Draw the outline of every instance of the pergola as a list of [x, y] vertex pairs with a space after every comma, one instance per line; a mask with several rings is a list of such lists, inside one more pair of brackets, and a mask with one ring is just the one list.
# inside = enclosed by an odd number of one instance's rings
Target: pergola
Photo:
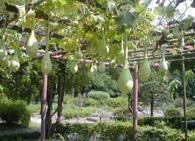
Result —
[[[165, 57], [168, 62], [175, 61], [182, 61], [182, 64], [183, 78], [185, 73], [185, 68], [184, 61], [187, 60], [194, 60], [195, 58], [195, 50], [194, 43], [190, 43], [185, 45], [180, 48], [173, 48], [181, 41], [177, 40], [166, 41]], [[138, 79], [139, 81], [138, 74], [139, 62], [143, 60], [144, 56], [143, 51], [144, 53], [144, 50], [139, 48], [137, 49], [130, 49], [128, 53], [128, 58], [129, 62], [137, 62], [135, 67], [130, 69], [134, 70], [134, 98], [133, 119], [133, 141], [137, 140], [137, 122], [138, 116], [137, 118], [138, 108]], [[47, 85], [48, 75], [44, 74], [43, 75], [42, 100], [41, 103], [41, 140], [44, 141], [45, 139], [45, 130], [46, 110], [47, 88]], [[162, 53], [160, 52], [154, 53], [155, 50], [154, 47], [151, 47], [147, 48], [148, 55], [148, 59], [154, 61], [153, 65], [158, 66], [160, 62], [158, 62], [161, 58], [162, 57]], [[49, 17], [41, 11], [36, 11], [37, 17], [39, 19], [43, 19], [51, 21], [58, 21], [59, 23], [66, 24], [70, 22], [69, 20], [60, 20], [56, 17]], [[50, 51], [50, 56], [54, 59], [58, 59], [67, 60], [66, 53], [67, 52]], [[184, 80], [183, 82], [183, 99], [185, 123], [185, 128], [186, 130], [187, 128], [186, 111], [186, 84]], [[18, 26], [10, 24], [7, 24], [6, 27], [8, 29], [15, 30], [18, 32], [29, 32], [32, 30], [30, 29], [24, 29]], [[185, 37], [190, 36], [195, 36], [195, 22], [192, 22], [190, 27], [188, 28], [192, 31], [190, 32], [185, 32], [184, 35]], [[5, 4], [6, 8], [7, 11], [12, 12], [17, 14], [17, 10], [12, 7], [14, 5], [11, 5]], [[60, 39], [67, 38], [62, 35], [53, 33], [50, 33], [50, 37]], [[35, 31], [35, 33], [42, 36], [46, 36], [46, 32], [44, 31]], [[39, 42], [39, 46], [40, 45], [44, 47], [47, 44], [44, 42]], [[81, 61], [91, 62], [91, 58], [83, 60], [83, 59], [79, 60]], [[1, 20], [0, 22], [0, 28], [4, 27], [3, 26], [3, 22]], [[24, 43], [26, 42], [26, 39], [21, 39], [21, 42]], [[37, 56], [37, 59], [43, 58], [41, 54], [40, 56]], [[45, 52], [43, 50], [39, 50], [40, 54]], [[111, 64], [109, 62], [105, 62], [106, 66], [107, 65]], [[186, 139], [187, 138], [187, 129], [185, 133], [185, 135]], [[161, 50], [161, 48], [156, 48], [157, 51]], [[61, 54], [65, 54], [63, 57], [59, 56]], [[25, 52], [25, 47], [21, 49]], [[177, 24], [173, 26], [178, 26]], [[174, 27], [169, 27], [170, 29]], [[83, 48], [83, 52], [85, 48], [86, 47]]]

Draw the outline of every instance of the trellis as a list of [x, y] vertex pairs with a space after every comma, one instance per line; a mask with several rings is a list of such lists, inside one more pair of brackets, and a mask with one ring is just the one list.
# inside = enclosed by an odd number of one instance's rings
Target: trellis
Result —
[[[177, 50], [177, 55], [173, 55], [173, 49], [175, 45], [168, 44], [165, 49], [166, 51], [165, 56], [167, 61], [180, 61], [181, 59], [183, 66], [182, 64], [183, 78], [184, 76], [185, 68], [184, 64], [184, 60], [194, 60], [195, 58], [195, 50], [194, 43], [186, 45], [183, 48], [178, 51]], [[134, 135], [133, 140], [136, 140], [137, 136], [137, 119], [138, 97], [138, 64], [133, 68], [134, 72], [134, 99], [133, 120], [133, 131]], [[46, 107], [47, 85], [47, 79], [48, 79], [47, 75], [43, 75], [43, 86], [42, 93], [41, 112], [42, 110], [41, 117], [41, 140], [44, 141], [45, 139], [45, 127], [46, 111]], [[37, 10], [36, 13], [36, 18], [48, 20], [52, 22], [56, 22], [56, 21], [61, 24], [69, 24], [72, 22], [69, 20], [60, 20], [56, 17], [50, 16], [52, 17], [50, 17], [42, 12]], [[131, 62], [135, 61], [139, 62], [144, 59], [143, 58], [143, 51], [145, 50], [137, 48], [139, 49], [133, 50], [134, 49], [129, 50], [129, 56], [128, 60]], [[152, 47], [148, 47], [150, 48], [147, 48], [148, 55], [148, 59], [151, 60], [159, 60], [161, 57], [161, 53], [155, 54], [153, 54], [154, 48]], [[62, 59], [66, 60], [67, 59], [66, 54], [66, 52], [60, 51], [62, 52], [52, 51], [51, 50], [50, 54], [52, 58], [57, 59]], [[18, 26], [9, 24], [5, 27], [8, 29], [15, 30], [18, 32], [26, 32], [30, 33], [31, 29], [24, 29]], [[183, 84], [184, 102], [185, 129], [187, 129], [186, 112], [185, 106], [186, 96], [186, 84], [184, 80]], [[60, 39], [67, 38], [59, 34], [51, 33], [50, 32], [50, 37]], [[6, 5], [6, 10], [13, 13], [18, 14], [17, 10], [9, 7], [13, 5], [4, 4]], [[35, 33], [42, 36], [46, 36], [46, 34], [44, 31], [40, 31], [36, 30]], [[190, 32], [192, 33], [186, 33], [185, 36], [195, 36], [195, 32]], [[195, 23], [194, 21], [191, 25], [190, 29], [195, 29]], [[39, 46], [40, 45], [44, 47], [47, 44], [44, 42], [39, 42]], [[91, 60], [92, 59], [88, 58], [84, 60], [82, 59], [79, 61], [85, 61], [90, 62]], [[1, 20], [0, 22], [0, 28], [4, 27], [3, 26], [3, 22]], [[21, 42], [24, 43], [26, 42], [26, 39], [22, 39]], [[44, 51], [39, 49], [39, 53], [44, 53]], [[59, 54], [64, 54], [64, 57], [60, 57]], [[43, 56], [37, 56], [37, 59], [39, 59]], [[25, 52], [25, 47], [21, 49]], [[105, 64], [109, 65], [109, 62], [105, 62]], [[174, 41], [177, 42], [179, 41]], [[158, 61], [157, 64], [158, 66]]]

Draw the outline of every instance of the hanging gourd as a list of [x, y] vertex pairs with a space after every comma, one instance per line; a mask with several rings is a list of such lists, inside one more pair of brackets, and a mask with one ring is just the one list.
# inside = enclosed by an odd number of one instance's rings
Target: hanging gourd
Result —
[[20, 66], [20, 62], [18, 58], [18, 53], [17, 48], [13, 57], [10, 61], [10, 67], [11, 71], [15, 73], [16, 72], [19, 70]]
[[116, 60], [117, 60], [119, 64], [123, 64], [125, 60], [124, 48], [123, 45], [124, 47], [123, 42], [123, 37], [122, 35], [121, 44], [121, 49], [116, 58]]
[[92, 63], [88, 73], [89, 78], [92, 79], [95, 74], [97, 71], [97, 66], [93, 64], [93, 61]]
[[71, 66], [71, 71], [74, 75], [78, 70], [78, 63], [77, 62], [73, 62]]
[[76, 59], [82, 59], [83, 55], [79, 46], [78, 51], [75, 50], [75, 55]]
[[32, 22], [32, 24], [33, 22], [31, 31], [30, 36], [27, 41], [26, 46], [26, 53], [32, 58], [38, 57], [37, 56], [37, 55], [39, 47], [37, 40], [35, 36], [35, 28], [34, 30], [35, 26], [34, 28], [35, 24], [35, 20], [34, 22], [35, 18], [34, 16]]
[[139, 79], [143, 82], [145, 82], [150, 78], [151, 72], [150, 64], [148, 60], [147, 53], [147, 47], [148, 45], [147, 40], [147, 36], [145, 40], [144, 51], [144, 58], [142, 64], [140, 65], [139, 72]]
[[128, 62], [127, 57], [128, 59], [128, 54], [127, 39], [127, 33], [125, 33], [125, 46], [124, 48], [125, 52], [124, 50], [125, 56], [125, 61], [123, 63], [123, 67], [120, 73], [118, 80], [118, 84], [120, 91], [124, 94], [128, 94], [131, 90], [133, 87], [133, 81], [132, 76], [129, 70]]
[[49, 35], [50, 31], [49, 26], [48, 24], [47, 35], [47, 37], [46, 50], [42, 59], [41, 64], [41, 69], [44, 75], [45, 74], [49, 74], [50, 73], [52, 69], [52, 65], [49, 53], [48, 49], [49, 51]]
[[6, 23], [6, 16], [4, 16], [3, 28], [1, 40], [0, 41], [1, 41], [0, 44], [0, 65], [3, 67], [9, 67], [8, 57], [7, 56], [7, 51], [5, 45], [5, 37]]
[[162, 59], [159, 66], [159, 71], [164, 74], [165, 73], [168, 71], [168, 64], [166, 60], [165, 59], [165, 48], [167, 47], [163, 46]]
[[0, 65], [3, 67], [8, 67], [9, 66], [8, 63], [7, 51], [5, 47], [4, 37], [5, 39], [4, 34], [1, 39], [0, 46]]
[[107, 56], [109, 52], [109, 48], [106, 44], [105, 34], [102, 32], [104, 31], [102, 31], [100, 39], [97, 41], [99, 41], [98, 44], [98, 52], [101, 57], [103, 57]]
[[101, 61], [98, 66], [99, 73], [100, 72], [104, 72], [105, 70], [105, 63]]

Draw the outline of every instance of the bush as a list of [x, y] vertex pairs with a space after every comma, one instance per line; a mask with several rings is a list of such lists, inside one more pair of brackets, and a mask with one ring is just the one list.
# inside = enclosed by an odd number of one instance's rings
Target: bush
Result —
[[[86, 140], [85, 141], [89, 140], [106, 141], [110, 140], [111, 141], [122, 140], [126, 141], [132, 139], [132, 125], [129, 121], [127, 122], [101, 122], [92, 124], [88, 124], [84, 123], [85, 124], [77, 123], [73, 123], [64, 125], [60, 125], [57, 131], [60, 135], [64, 135], [63, 136], [66, 141]], [[139, 126], [138, 129], [138, 141], [147, 141], [152, 140], [159, 141], [180, 141], [184, 140], [184, 134], [180, 132], [182, 131], [181, 130], [173, 129], [169, 127], [165, 126], [162, 126], [161, 128], [153, 126]], [[195, 136], [194, 132], [190, 131], [189, 132], [188, 137], [189, 141], [193, 141], [195, 137]]]
[[191, 108], [190, 109], [186, 111], [187, 119], [190, 120], [195, 120], [195, 107]]
[[102, 100], [107, 99], [111, 96], [106, 92], [100, 91], [91, 91], [87, 93], [88, 98], [96, 99], [97, 100]]
[[169, 118], [170, 117], [181, 117], [181, 113], [178, 109], [174, 108], [169, 108], [171, 109], [167, 109], [165, 112], [165, 117]]
[[23, 101], [21, 100], [17, 100], [15, 101], [6, 99], [2, 99], [1, 101], [0, 99], [0, 116], [2, 121], [4, 121], [9, 124], [19, 124], [25, 127], [28, 127], [30, 119], [31, 114], [28, 110], [27, 108], [27, 104]]
[[113, 108], [119, 107], [122, 106], [127, 106], [128, 104], [128, 99], [123, 97], [118, 97], [116, 98], [109, 98], [107, 102], [107, 105]]

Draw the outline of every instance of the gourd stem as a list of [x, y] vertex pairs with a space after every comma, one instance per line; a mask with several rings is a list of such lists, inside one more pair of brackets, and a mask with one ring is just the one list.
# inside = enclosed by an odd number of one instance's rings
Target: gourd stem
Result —
[[147, 57], [147, 35], [145, 38], [145, 42], [144, 45], [145, 43], [144, 48], [144, 59], [148, 58]]

